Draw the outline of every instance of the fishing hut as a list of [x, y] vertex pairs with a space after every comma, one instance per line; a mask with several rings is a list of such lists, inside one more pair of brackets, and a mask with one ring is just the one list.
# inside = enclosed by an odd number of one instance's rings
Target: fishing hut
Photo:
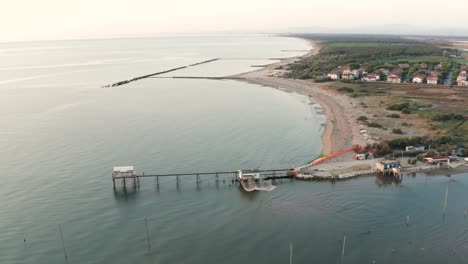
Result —
[[376, 170], [384, 175], [388, 175], [386, 174], [392, 175], [396, 177], [399, 177], [400, 175], [400, 162], [396, 160], [383, 160], [381, 161], [376, 163]]
[[115, 188], [115, 180], [120, 178], [123, 182], [124, 189], [126, 186], [126, 179], [130, 179], [131, 181], [133, 178], [133, 183], [135, 187], [138, 181], [138, 178], [136, 174], [135, 170], [133, 166], [120, 166], [118, 167], [114, 167], [113, 170], [112, 175], [113, 185]]

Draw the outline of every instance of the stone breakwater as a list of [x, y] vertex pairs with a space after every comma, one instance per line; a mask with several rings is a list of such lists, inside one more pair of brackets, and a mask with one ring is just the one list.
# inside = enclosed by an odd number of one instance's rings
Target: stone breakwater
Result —
[[[298, 173], [293, 177], [298, 180], [309, 181], [332, 181], [343, 180], [366, 175], [372, 175], [380, 173], [376, 169], [354, 170], [352, 168], [348, 168], [350, 169], [346, 172], [341, 173], [334, 170], [317, 170], [310, 173]], [[426, 165], [424, 166], [419, 166], [403, 167], [400, 169], [400, 173], [411, 173], [428, 171], [438, 169], [451, 169], [449, 168], [437, 165]]]

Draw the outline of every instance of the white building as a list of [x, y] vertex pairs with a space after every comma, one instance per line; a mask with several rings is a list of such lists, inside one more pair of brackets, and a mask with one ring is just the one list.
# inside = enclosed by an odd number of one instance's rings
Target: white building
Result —
[[437, 85], [438, 81], [439, 80], [435, 77], [430, 76], [432, 77], [427, 77], [427, 84], [436, 85]]
[[406, 146], [405, 150], [408, 151], [425, 151], [425, 146], [418, 144], [417, 145], [411, 146]]
[[425, 78], [425, 76], [419, 75], [415, 76], [414, 75], [412, 82], [415, 83], [421, 83], [419, 84], [423, 83], [423, 82]]
[[368, 82], [375, 82], [380, 81], [380, 75], [376, 74], [369, 74], [361, 79], [363, 80], [361, 81]]
[[336, 80], [340, 79], [340, 77], [338, 73], [336, 72], [332, 73], [326, 74], [328, 75], [326, 76], [332, 80]]
[[392, 73], [390, 73], [387, 78], [387, 82], [392, 83], [401, 83], [401, 79], [400, 75]]

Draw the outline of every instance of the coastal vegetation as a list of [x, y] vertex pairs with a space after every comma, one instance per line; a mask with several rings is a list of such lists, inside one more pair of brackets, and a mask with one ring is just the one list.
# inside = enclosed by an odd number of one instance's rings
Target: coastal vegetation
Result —
[[451, 49], [443, 49], [431, 43], [426, 43], [395, 36], [377, 36], [355, 35], [323, 35], [307, 34], [298, 36], [305, 38], [313, 39], [321, 42], [321, 49], [318, 55], [300, 61], [291, 65], [290, 70], [289, 77], [303, 79], [315, 79], [320, 80], [325, 79], [327, 74], [341, 66], [349, 65], [352, 70], [362, 68], [369, 72], [373, 72], [383, 68], [397, 68], [397, 64], [408, 64], [408, 68], [405, 68], [405, 73], [413, 74], [419, 70], [418, 64], [427, 63], [429, 68], [433, 68], [442, 63], [442, 72], [447, 73], [453, 65], [449, 57], [453, 52]]
[[[385, 128], [392, 132], [391, 134], [386, 134], [385, 138], [391, 138], [403, 136], [419, 135], [438, 136], [450, 136], [455, 145], [462, 145], [468, 144], [468, 109], [465, 104], [468, 99], [468, 94], [465, 88], [450, 88], [438, 89], [437, 86], [425, 86], [423, 87], [405, 84], [369, 83], [363, 83], [331, 82], [326, 86], [330, 89], [358, 99], [362, 102], [366, 102], [366, 109], [367, 115], [359, 116], [356, 120], [362, 124], [367, 125], [372, 121], [368, 118], [373, 114], [372, 122], [381, 124]], [[394, 129], [401, 129], [404, 134], [392, 133]], [[424, 122], [424, 129], [420, 128]], [[384, 132], [380, 131], [381, 137]], [[352, 89], [353, 92], [348, 92]]]

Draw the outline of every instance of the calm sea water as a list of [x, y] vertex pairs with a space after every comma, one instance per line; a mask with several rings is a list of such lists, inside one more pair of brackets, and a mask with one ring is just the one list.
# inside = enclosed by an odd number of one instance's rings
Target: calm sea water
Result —
[[[244, 193], [236, 186], [229, 185], [229, 178], [221, 178], [217, 185], [212, 177], [205, 176], [197, 189], [194, 179], [184, 177], [178, 189], [174, 179], [162, 179], [158, 189], [153, 179], [143, 179], [139, 190], [125, 192], [112, 190], [111, 167], [119, 165], [134, 165], [139, 172], [160, 173], [229, 170], [244, 168], [281, 168], [303, 164], [319, 154], [321, 146], [320, 137], [325, 119], [316, 103], [301, 95], [235, 81], [163, 79], [148, 79], [115, 88], [99, 88], [103, 85], [133, 77], [214, 58], [224, 58], [219, 61], [194, 67], [177, 74], [196, 76], [219, 76], [247, 71], [253, 65], [269, 63], [269, 58], [286, 57], [301, 54], [281, 50], [302, 50], [309, 48], [302, 40], [255, 35], [156, 38], [41, 42], [0, 44], [0, 167], [2, 171], [0, 193], [0, 263], [289, 263], [289, 243], [294, 246], [294, 263], [341, 263], [342, 236], [347, 235], [345, 263], [466, 263], [468, 255], [468, 219], [464, 218], [464, 211], [468, 206], [468, 175], [446, 176], [407, 175], [399, 186], [382, 178], [366, 177], [334, 184], [283, 181], [273, 192]], [[446, 185], [450, 189], [446, 217], [441, 218]], [[148, 251], [144, 218], [147, 218], [151, 247]], [[60, 223], [68, 259], [65, 260], [59, 229]], [[410, 226], [405, 223], [406, 215], [410, 215]]]

